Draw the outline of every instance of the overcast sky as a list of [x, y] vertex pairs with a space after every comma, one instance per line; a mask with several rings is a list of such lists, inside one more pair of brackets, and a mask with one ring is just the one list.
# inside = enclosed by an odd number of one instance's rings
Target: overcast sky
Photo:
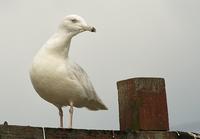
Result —
[[[183, 130], [200, 132], [200, 60], [200, 0], [128, 0], [124, 1], [120, 0], [103, 0], [99, 1], [89, 0], [41, 0], [17, 0], [13, 1], [9, 0], [0, 0], [0, 84], [0, 123], [7, 120], [9, 124], [25, 125], [49, 127], [59, 127], [59, 122], [58, 111], [56, 107], [45, 101], [37, 95], [32, 86], [29, 77], [29, 71], [32, 60], [35, 54], [38, 50], [54, 32], [62, 18], [66, 15], [73, 14], [77, 14], [85, 18], [88, 24], [95, 26], [97, 30], [97, 34], [86, 32], [75, 37], [72, 41], [70, 52], [71, 58], [81, 65], [89, 75], [98, 94], [108, 107], [109, 111], [101, 111], [95, 112], [84, 109], [75, 109], [74, 118], [74, 128], [99, 129], [119, 129], [118, 109], [116, 81], [129, 78], [138, 77], [165, 77], [170, 125], [170, 130]], [[66, 126], [66, 116], [69, 109], [65, 109], [65, 121], [64, 125]]]

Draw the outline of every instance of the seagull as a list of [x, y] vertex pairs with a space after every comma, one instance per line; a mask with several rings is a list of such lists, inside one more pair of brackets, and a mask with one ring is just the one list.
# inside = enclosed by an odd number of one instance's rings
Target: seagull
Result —
[[40, 49], [33, 59], [32, 65], [30, 71], [30, 76], [32, 84], [34, 88], [38, 95], [48, 102], [53, 104], [58, 108], [60, 120], [60, 127], [63, 128], [63, 112], [62, 108], [69, 105], [69, 122], [68, 127], [72, 129], [73, 109], [75, 107], [79, 108], [84, 107], [90, 110], [96, 111], [97, 110], [107, 110], [106, 106], [98, 96], [96, 93], [94, 88], [88, 76], [84, 70], [77, 64], [69, 58], [69, 54], [70, 44], [73, 37], [80, 33], [85, 31], [96, 32], [96, 29], [92, 26], [88, 25], [85, 20], [81, 17], [77, 15], [67, 15], [62, 21], [59, 25], [57, 30]]

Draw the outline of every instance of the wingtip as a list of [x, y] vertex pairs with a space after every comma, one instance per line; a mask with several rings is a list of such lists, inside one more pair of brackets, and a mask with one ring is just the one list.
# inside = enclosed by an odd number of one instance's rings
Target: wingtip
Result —
[[103, 105], [99, 108], [102, 110], [108, 110], [108, 108], [105, 104], [101, 104]]

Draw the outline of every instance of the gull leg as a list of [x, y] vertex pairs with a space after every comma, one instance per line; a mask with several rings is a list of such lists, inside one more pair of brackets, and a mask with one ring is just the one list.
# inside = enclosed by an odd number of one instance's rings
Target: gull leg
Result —
[[68, 128], [72, 128], [72, 124], [73, 116], [73, 103], [71, 101], [69, 111], [69, 124]]
[[61, 107], [58, 107], [59, 111], [60, 121], [60, 127], [63, 128], [63, 112]]

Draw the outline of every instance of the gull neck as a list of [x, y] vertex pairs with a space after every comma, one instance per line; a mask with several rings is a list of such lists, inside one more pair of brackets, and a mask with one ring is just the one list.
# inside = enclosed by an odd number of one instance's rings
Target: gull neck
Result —
[[69, 53], [70, 46], [72, 37], [73, 37], [73, 34], [69, 32], [67, 32], [61, 29], [59, 29], [47, 42], [45, 46], [46, 47], [49, 52], [50, 50], [50, 52], [62, 57], [67, 58]]

